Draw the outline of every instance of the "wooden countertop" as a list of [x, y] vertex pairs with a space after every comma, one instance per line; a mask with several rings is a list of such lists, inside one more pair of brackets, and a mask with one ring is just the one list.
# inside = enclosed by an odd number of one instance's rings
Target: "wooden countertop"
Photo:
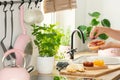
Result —
[[[104, 80], [116, 80], [120, 79], [120, 70], [119, 70], [112, 72], [108, 74], [97, 77], [94, 78], [96, 78]], [[54, 69], [53, 74], [47, 75], [42, 75], [40, 74], [36, 71], [34, 71], [31, 73], [32, 77], [37, 76], [48, 76], [59, 75], [59, 73], [56, 69], [55, 71]], [[75, 54], [75, 58], [80, 57], [78, 56], [89, 55], [97, 55], [97, 53], [91, 52], [81, 52], [77, 54]], [[67, 80], [74, 80], [79, 78], [83, 78], [81, 77], [72, 76], [64, 75], [70, 79]], [[34, 78], [33, 80], [35, 80]]]
[[[120, 79], [120, 70], [99, 77], [94, 77], [95, 79], [98, 79], [98, 80], [119, 80]], [[39, 74], [37, 71], [35, 71], [31, 73], [31, 76], [34, 78], [32, 80], [36, 80], [34, 77], [36, 77], [36, 76], [53, 76], [53, 75], [60, 75], [57, 73], [57, 74], [48, 74], [49, 75]], [[64, 76], [68, 78], [68, 80], [71, 79], [71, 80], [74, 80], [79, 78], [84, 78], [84, 77], [76, 77], [76, 76], [61, 75]], [[38, 79], [37, 80], [38, 80]]]

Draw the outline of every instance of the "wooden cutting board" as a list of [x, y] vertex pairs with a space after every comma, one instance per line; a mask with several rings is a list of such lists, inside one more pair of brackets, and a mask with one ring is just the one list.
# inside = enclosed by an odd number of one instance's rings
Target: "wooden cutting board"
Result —
[[67, 72], [65, 69], [60, 71], [60, 74], [65, 75], [77, 76], [86, 77], [96, 77], [106, 74], [113, 72], [117, 70], [120, 70], [120, 65], [109, 65], [107, 69], [103, 69], [91, 70], [85, 70], [85, 72], [78, 72], [70, 73], [72, 72]]

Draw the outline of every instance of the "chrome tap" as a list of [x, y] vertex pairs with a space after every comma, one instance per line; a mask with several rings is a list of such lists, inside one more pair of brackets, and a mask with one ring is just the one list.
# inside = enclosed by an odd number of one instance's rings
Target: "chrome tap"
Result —
[[75, 53], [77, 48], [74, 49], [73, 46], [73, 39], [75, 32], [79, 32], [77, 33], [81, 35], [82, 42], [85, 43], [85, 40], [83, 32], [80, 30], [76, 29], [72, 32], [71, 37], [71, 47], [70, 51], [66, 52], [70, 54], [70, 59], [74, 59], [74, 51]]

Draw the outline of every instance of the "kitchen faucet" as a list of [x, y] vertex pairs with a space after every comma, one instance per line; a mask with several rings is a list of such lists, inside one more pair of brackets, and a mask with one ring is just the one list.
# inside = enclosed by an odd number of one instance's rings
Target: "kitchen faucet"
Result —
[[79, 32], [77, 33], [81, 35], [82, 42], [85, 43], [85, 40], [83, 32], [80, 30], [76, 29], [72, 32], [71, 37], [71, 47], [70, 51], [66, 52], [70, 54], [70, 59], [74, 59], [74, 52], [76, 52], [77, 47], [75, 50], [73, 47], [73, 39], [75, 32]]

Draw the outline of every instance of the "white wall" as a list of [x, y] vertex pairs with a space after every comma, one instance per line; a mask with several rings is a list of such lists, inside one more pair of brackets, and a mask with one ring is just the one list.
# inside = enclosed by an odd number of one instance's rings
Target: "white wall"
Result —
[[120, 9], [119, 11], [120, 4], [120, 0], [113, 0], [115, 1], [111, 0], [104, 0], [103, 7], [104, 12], [104, 16], [108, 17], [110, 19], [112, 24], [112, 28], [116, 29], [120, 29]]

